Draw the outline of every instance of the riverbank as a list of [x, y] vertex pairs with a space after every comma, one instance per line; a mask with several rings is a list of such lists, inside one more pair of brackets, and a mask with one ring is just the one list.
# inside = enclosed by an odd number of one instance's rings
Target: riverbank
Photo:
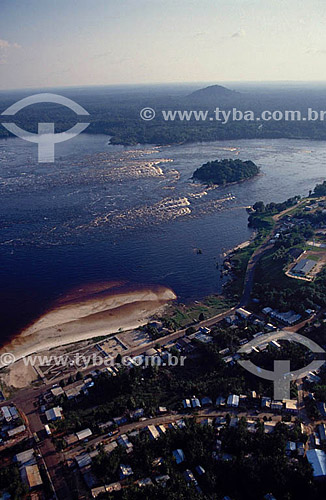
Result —
[[166, 287], [157, 285], [150, 286], [134, 285], [116, 282], [117, 283], [106, 283], [88, 286], [78, 290], [74, 290], [54, 305], [52, 309], [24, 330], [0, 350], [0, 354], [11, 353], [17, 361], [30, 354], [81, 341], [122, 331], [134, 329], [147, 323], [151, 317], [157, 314], [163, 314], [166, 305], [177, 298], [172, 290]]

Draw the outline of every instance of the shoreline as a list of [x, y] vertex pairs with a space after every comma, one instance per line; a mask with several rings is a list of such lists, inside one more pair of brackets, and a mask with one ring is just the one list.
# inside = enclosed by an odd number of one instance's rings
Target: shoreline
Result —
[[215, 188], [228, 188], [229, 186], [241, 184], [248, 181], [252, 180], [260, 176], [261, 176], [265, 175], [261, 172], [261, 167], [259, 167], [259, 172], [253, 176], [236, 181], [225, 183], [227, 184], [219, 184], [211, 182], [212, 183], [208, 183], [199, 179], [197, 179], [192, 176], [190, 179], [191, 180], [195, 183], [206, 185], [206, 188], [214, 187]]
[[[146, 146], [155, 147], [172, 147], [176, 146], [201, 144], [221, 142], [253, 141], [276, 141], [280, 140], [299, 141], [325, 142], [326, 138], [320, 138], [305, 136], [294, 137], [291, 135], [278, 136], [272, 137], [268, 135], [265, 137], [261, 135], [254, 137], [234, 137], [207, 139], [186, 140], [175, 142], [145, 142], [135, 142], [131, 143], [123, 141], [111, 143], [111, 139], [114, 139], [114, 136], [110, 135], [103, 131], [90, 131], [86, 130], [79, 135], [90, 135], [99, 136], [101, 135], [109, 139], [108, 145], [115, 146], [122, 146], [126, 148], [131, 148], [139, 146], [142, 147]], [[17, 139], [17, 137], [11, 133], [7, 135], [0, 135], [0, 140]]]
[[[134, 329], [145, 324], [155, 315], [163, 311], [168, 304], [177, 298], [172, 289], [158, 285], [146, 286], [115, 282], [89, 286], [79, 290], [73, 291], [55, 304], [51, 309], [23, 330], [16, 336], [0, 348], [0, 354], [11, 353], [15, 358], [15, 363], [8, 368], [13, 367], [19, 360], [29, 355], [70, 344], [88, 340], [97, 337]], [[6, 365], [0, 364], [0, 368], [6, 368]]]
[[[10, 352], [15, 356], [15, 362], [9, 368], [16, 365], [22, 358], [58, 347], [74, 344], [92, 339], [135, 329], [146, 324], [153, 317], [163, 313], [166, 309], [177, 297], [173, 290], [163, 285], [139, 285], [118, 281], [113, 282], [97, 283], [71, 290], [63, 297], [57, 300], [51, 308], [24, 328], [0, 348], [0, 355]], [[247, 240], [224, 252], [222, 256], [225, 260], [235, 252], [248, 246], [255, 239], [256, 231], [253, 235]], [[0, 370], [8, 368], [0, 362]]]
[[[25, 364], [23, 358], [40, 353], [48, 353], [52, 350], [89, 341], [95, 338], [109, 336], [137, 329], [145, 324], [158, 315], [162, 315], [177, 298], [172, 289], [161, 285], [136, 285], [124, 282], [108, 282], [89, 285], [85, 287], [72, 290], [56, 302], [52, 308], [24, 329], [17, 336], [0, 348], [0, 355], [8, 352], [14, 355], [15, 361], [8, 366], [0, 364], [0, 382], [4, 383], [8, 388], [19, 389], [30, 385], [38, 379], [38, 371], [33, 366]], [[255, 231], [250, 239], [241, 243], [227, 251], [226, 256], [233, 254], [237, 249], [242, 249], [249, 245], [256, 236]]]
[[241, 250], [245, 248], [251, 244], [255, 239], [257, 235], [257, 231], [255, 230], [253, 230], [253, 232], [249, 239], [224, 252], [223, 251], [222, 257], [227, 260], [227, 256], [228, 257], [235, 253], [239, 250]]

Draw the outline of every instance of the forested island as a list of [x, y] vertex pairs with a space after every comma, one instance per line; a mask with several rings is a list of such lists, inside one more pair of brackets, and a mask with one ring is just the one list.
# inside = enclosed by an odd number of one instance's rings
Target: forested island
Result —
[[239, 159], [224, 159], [222, 160], [216, 160], [208, 162], [204, 164], [194, 172], [193, 179], [201, 181], [210, 184], [225, 185], [230, 183], [239, 182], [253, 177], [258, 174], [260, 170], [258, 166], [250, 160], [246, 161], [243, 161]]

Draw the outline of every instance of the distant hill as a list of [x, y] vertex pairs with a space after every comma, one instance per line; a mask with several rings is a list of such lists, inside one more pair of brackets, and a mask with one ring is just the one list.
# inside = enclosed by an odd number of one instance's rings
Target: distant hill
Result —
[[220, 85], [213, 85], [206, 87], [193, 92], [186, 97], [190, 100], [216, 100], [233, 98], [242, 96], [239, 92], [231, 90], [227, 88]]

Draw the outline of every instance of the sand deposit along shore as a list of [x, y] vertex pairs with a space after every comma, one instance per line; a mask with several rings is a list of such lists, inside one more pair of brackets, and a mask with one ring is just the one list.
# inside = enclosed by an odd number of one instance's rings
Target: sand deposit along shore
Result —
[[12, 353], [17, 361], [28, 355], [64, 345], [135, 328], [147, 323], [153, 315], [162, 312], [165, 306], [177, 297], [173, 291], [166, 287], [158, 285], [134, 285], [122, 282], [106, 283], [89, 285], [72, 291], [58, 302], [45, 314], [24, 330], [0, 350], [0, 356], [4, 353]]

